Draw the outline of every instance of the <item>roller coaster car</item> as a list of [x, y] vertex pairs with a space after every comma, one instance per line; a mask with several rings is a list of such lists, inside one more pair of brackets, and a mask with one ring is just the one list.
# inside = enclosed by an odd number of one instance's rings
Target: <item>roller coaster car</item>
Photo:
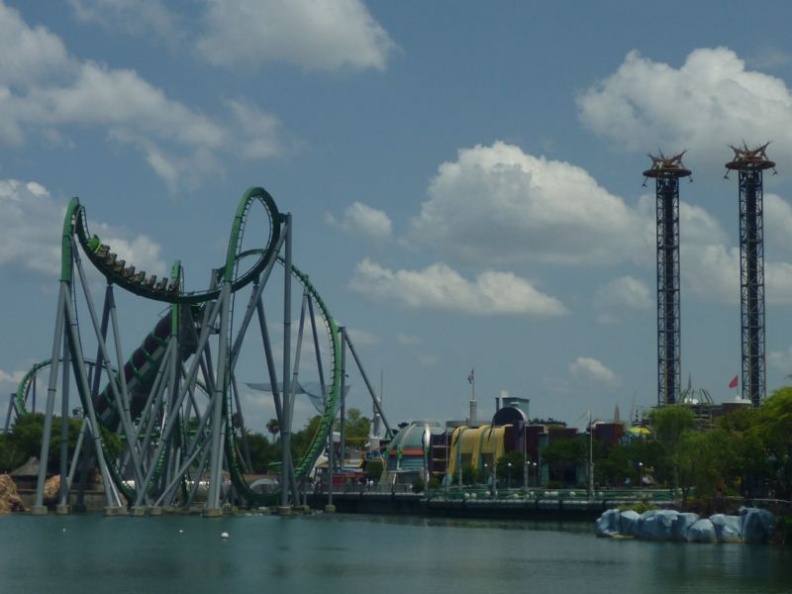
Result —
[[109, 252], [109, 246], [105, 244], [101, 244], [96, 250], [95, 252], [98, 257], [102, 258], [106, 257]]
[[142, 282], [145, 278], [146, 274], [145, 271], [140, 271], [133, 276], [132, 279], [133, 282], [138, 283]]
[[164, 291], [167, 287], [168, 283], [168, 278], [164, 276], [159, 282], [156, 288], [156, 289], [160, 291]]
[[167, 291], [173, 293], [177, 291], [179, 286], [177, 281], [171, 281], [170, 285], [169, 285]]
[[107, 265], [111, 265], [116, 261], [117, 255], [116, 253], [111, 252], [110, 251], [105, 258], [105, 264]]
[[155, 275], [151, 275], [146, 281], [145, 283], [147, 287], [152, 288], [155, 286], [157, 280], [157, 276]]
[[128, 267], [123, 270], [122, 275], [125, 278], [131, 278], [135, 273], [135, 266], [133, 265]]
[[122, 272], [126, 265], [125, 260], [117, 260], [114, 264], [112, 269], [116, 272]]

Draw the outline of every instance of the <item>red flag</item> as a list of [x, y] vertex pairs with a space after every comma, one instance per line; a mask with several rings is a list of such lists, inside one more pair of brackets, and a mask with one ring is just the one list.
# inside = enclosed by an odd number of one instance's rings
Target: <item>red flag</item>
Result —
[[732, 380], [731, 380], [729, 384], [729, 388], [735, 388], [737, 387], [739, 382], [738, 377], [736, 374]]

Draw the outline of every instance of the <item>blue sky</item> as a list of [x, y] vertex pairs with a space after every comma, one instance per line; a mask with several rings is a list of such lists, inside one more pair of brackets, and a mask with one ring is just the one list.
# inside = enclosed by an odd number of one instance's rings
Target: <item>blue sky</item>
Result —
[[[790, 185], [792, 154], [792, 55], [787, 28], [791, 10], [785, 2], [762, 2], [747, 12], [745, 2], [569, 3], [438, 1], [429, 3], [296, 0], [78, 0], [34, 2], [0, 0], [0, 276], [3, 287], [4, 339], [0, 345], [0, 389], [8, 395], [31, 364], [49, 357], [56, 308], [60, 229], [68, 199], [79, 195], [91, 224], [136, 266], [163, 275], [180, 258], [195, 289], [222, 260], [235, 206], [246, 187], [262, 185], [294, 220], [294, 262], [309, 275], [338, 322], [347, 328], [374, 384], [384, 383], [388, 421], [458, 419], [467, 416], [472, 367], [481, 416], [489, 417], [499, 391], [531, 399], [531, 415], [582, 424], [590, 410], [603, 420], [656, 404], [654, 187], [642, 184], [650, 153], [683, 151], [694, 181], [681, 183], [682, 375], [720, 402], [736, 396], [727, 383], [741, 371], [737, 176], [722, 179], [733, 145], [771, 142], [767, 154], [778, 163], [778, 175], [765, 177], [765, 253], [768, 392], [786, 383], [792, 367], [790, 324], [792, 269]], [[129, 350], [136, 347], [163, 307], [126, 296], [122, 310]], [[253, 431], [274, 415], [270, 403], [246, 394]], [[351, 375], [350, 405], [370, 411], [360, 378]], [[240, 369], [240, 381], [264, 381], [255, 364]], [[302, 401], [296, 410], [298, 426], [312, 413]]]

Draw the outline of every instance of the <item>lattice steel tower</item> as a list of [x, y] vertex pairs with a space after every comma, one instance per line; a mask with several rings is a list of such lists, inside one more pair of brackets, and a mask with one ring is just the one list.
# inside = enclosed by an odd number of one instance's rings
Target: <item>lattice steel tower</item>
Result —
[[767, 144], [749, 150], [745, 144], [741, 148], [731, 147], [734, 152], [734, 159], [725, 165], [728, 170], [737, 170], [739, 174], [739, 213], [740, 259], [741, 321], [741, 359], [742, 397], [751, 401], [754, 406], [758, 406], [765, 395], [766, 370], [765, 365], [765, 295], [764, 272], [763, 209], [763, 171], [775, 167], [775, 163], [766, 157]]
[[681, 378], [680, 353], [680, 272], [679, 245], [679, 178], [689, 176], [692, 172], [685, 168], [682, 162], [683, 152], [671, 157], [665, 157], [662, 153], [656, 157], [651, 155], [652, 167], [644, 172], [644, 177], [656, 179], [656, 219], [657, 265], [657, 310], [658, 406], [675, 404], [679, 401]]

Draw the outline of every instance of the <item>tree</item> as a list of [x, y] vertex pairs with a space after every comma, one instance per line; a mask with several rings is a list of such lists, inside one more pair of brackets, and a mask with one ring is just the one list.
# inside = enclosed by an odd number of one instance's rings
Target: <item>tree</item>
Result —
[[574, 483], [576, 479], [573, 473], [577, 466], [586, 463], [588, 452], [587, 444], [584, 440], [574, 437], [561, 437], [552, 440], [542, 449], [541, 456], [543, 463], [547, 465], [550, 471], [550, 480], [566, 483]]
[[681, 405], [671, 405], [653, 409], [649, 414], [649, 421], [656, 440], [663, 448], [665, 460], [672, 470], [673, 483], [674, 487], [679, 487], [679, 475], [682, 438], [686, 434], [694, 430], [696, 426], [695, 414], [689, 408]]
[[277, 440], [277, 437], [280, 432], [280, 425], [278, 419], [272, 418], [267, 422], [266, 427], [267, 431], [273, 436], [273, 440]]
[[764, 401], [756, 412], [753, 424], [748, 432], [762, 444], [765, 454], [763, 461], [766, 465], [766, 474], [764, 478], [770, 486], [773, 496], [784, 499], [789, 499], [792, 495], [792, 387], [785, 387], [776, 391]]
[[[44, 425], [44, 413], [32, 413], [17, 417], [10, 432], [2, 435], [0, 442], [0, 471], [9, 472], [20, 466], [31, 457], [39, 458], [41, 454], [41, 449]], [[49, 473], [58, 472], [60, 466], [61, 418], [56, 416], [53, 419], [47, 464]], [[71, 460], [74, 453], [81, 426], [81, 418], [68, 418], [68, 455]]]
[[[366, 442], [370, 434], [371, 422], [367, 417], [363, 416], [360, 410], [356, 408], [351, 408], [346, 411], [346, 417], [344, 422], [345, 432], [345, 439], [347, 444], [360, 446]], [[341, 423], [337, 420], [334, 425], [338, 429]]]
[[525, 456], [523, 452], [515, 450], [506, 453], [496, 461], [496, 475], [499, 480], [508, 484], [511, 486], [522, 485], [524, 481], [525, 463]]
[[253, 473], [266, 473], [271, 462], [280, 461], [279, 453], [279, 449], [269, 442], [265, 436], [259, 433], [247, 433], [247, 442]]

